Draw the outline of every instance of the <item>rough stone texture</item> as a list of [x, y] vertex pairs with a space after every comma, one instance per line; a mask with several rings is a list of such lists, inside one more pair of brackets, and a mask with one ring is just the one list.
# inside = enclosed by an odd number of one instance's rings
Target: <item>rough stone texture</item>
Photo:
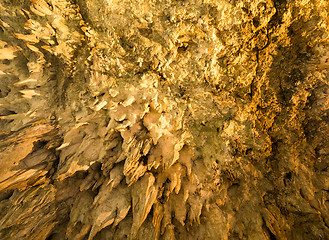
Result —
[[150, 0], [0, 0], [0, 239], [248, 239], [252, 240], [265, 239], [329, 239], [329, 77], [329, 2], [325, 0], [194, 0], [188, 1]]

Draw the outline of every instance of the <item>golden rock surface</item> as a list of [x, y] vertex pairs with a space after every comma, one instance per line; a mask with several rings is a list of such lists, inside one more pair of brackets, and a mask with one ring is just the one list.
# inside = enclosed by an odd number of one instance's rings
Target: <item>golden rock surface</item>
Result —
[[280, 240], [329, 239], [329, 2], [325, 0], [119, 0], [0, 0], [0, 239], [90, 239], [219, 239]]

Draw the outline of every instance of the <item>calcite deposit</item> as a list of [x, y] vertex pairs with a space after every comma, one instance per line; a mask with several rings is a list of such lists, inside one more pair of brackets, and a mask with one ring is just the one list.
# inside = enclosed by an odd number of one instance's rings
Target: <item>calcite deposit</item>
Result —
[[45, 0], [0, 0], [0, 239], [60, 240], [65, 239], [141, 239], [280, 240], [329, 239], [329, 2], [325, 0]]

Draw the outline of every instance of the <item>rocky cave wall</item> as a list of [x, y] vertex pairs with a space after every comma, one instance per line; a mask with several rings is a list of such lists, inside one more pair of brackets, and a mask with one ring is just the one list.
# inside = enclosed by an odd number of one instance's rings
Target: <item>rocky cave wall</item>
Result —
[[329, 47], [329, 1], [323, 0], [128, 0], [0, 0], [0, 239], [170, 239], [294, 239], [329, 239], [329, 124]]

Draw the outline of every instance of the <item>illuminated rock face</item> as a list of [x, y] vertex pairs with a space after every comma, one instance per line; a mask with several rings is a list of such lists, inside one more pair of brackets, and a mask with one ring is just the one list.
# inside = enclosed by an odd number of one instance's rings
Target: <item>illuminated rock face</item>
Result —
[[0, 8], [0, 239], [280, 239], [329, 239], [329, 77], [329, 4], [327, 0], [281, 1], [261, 0], [195, 0], [191, 1], [149, 0], [26, 0], [19, 1], [1, 0]]

